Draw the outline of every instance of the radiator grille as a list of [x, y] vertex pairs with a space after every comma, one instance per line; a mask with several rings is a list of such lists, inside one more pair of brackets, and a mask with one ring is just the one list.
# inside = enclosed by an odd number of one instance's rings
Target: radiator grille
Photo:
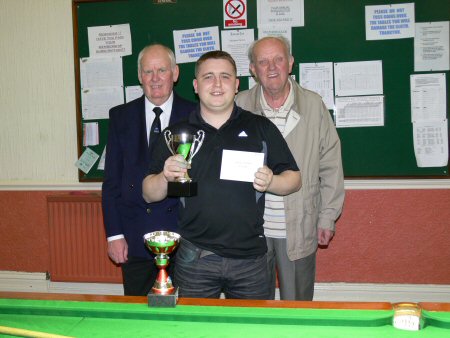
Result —
[[122, 283], [121, 269], [112, 263], [108, 258], [101, 206], [101, 197], [97, 195], [59, 195], [57, 196], [49, 196], [47, 200], [48, 205], [50, 252], [50, 277], [51, 281], [72, 282]]

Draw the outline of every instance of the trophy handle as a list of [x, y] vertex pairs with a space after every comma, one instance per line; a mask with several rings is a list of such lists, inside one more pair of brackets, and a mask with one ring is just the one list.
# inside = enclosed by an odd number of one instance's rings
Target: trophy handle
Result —
[[167, 146], [172, 154], [172, 155], [176, 155], [173, 150], [171, 145], [172, 141], [173, 138], [170, 130], [166, 130], [163, 134], [164, 134], [164, 138]]
[[202, 130], [198, 130], [197, 132], [197, 136], [194, 136], [194, 139], [191, 147], [189, 159], [188, 163], [191, 163], [192, 159], [196, 154], [199, 150], [204, 140], [205, 134], [206, 133]]

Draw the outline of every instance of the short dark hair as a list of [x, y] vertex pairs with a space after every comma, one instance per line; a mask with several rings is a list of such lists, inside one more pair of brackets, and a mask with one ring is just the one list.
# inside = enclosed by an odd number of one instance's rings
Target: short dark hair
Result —
[[216, 50], [214, 51], [210, 51], [204, 54], [196, 61], [195, 68], [195, 77], [197, 77], [200, 65], [204, 62], [209, 59], [220, 59], [227, 60], [232, 66], [234, 70], [235, 75], [237, 75], [237, 67], [235, 62], [232, 56], [228, 53], [224, 51]]

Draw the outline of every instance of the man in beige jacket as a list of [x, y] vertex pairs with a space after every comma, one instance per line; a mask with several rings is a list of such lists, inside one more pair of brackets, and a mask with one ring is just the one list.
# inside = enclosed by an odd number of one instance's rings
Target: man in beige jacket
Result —
[[344, 184], [340, 141], [329, 112], [318, 94], [300, 87], [290, 76], [294, 60], [290, 52], [290, 43], [283, 37], [266, 37], [254, 42], [249, 48], [250, 70], [259, 82], [254, 87], [238, 94], [236, 98], [237, 105], [254, 113], [266, 116], [276, 124], [285, 138], [302, 174], [302, 189], [285, 197], [267, 194], [264, 218], [265, 222], [264, 226], [268, 247], [268, 259], [271, 278], [270, 285], [271, 298], [275, 298], [276, 274], [277, 270], [280, 290], [280, 298], [288, 300], [313, 300], [316, 264], [316, 253], [318, 245], [327, 246], [334, 235], [335, 223], [341, 212], [344, 199]]

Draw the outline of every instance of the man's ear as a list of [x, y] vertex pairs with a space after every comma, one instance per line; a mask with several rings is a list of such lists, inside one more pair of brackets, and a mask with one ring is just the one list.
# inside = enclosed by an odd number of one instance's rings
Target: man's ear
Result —
[[173, 81], [174, 83], [178, 81], [179, 73], [179, 69], [178, 65], [176, 65], [173, 71]]
[[252, 64], [254, 63], [250, 63], [249, 67], [250, 73], [256, 80], [257, 78], [254, 65]]
[[193, 81], [193, 85], [195, 93], [198, 94], [197, 87], [197, 79], [194, 79]]

